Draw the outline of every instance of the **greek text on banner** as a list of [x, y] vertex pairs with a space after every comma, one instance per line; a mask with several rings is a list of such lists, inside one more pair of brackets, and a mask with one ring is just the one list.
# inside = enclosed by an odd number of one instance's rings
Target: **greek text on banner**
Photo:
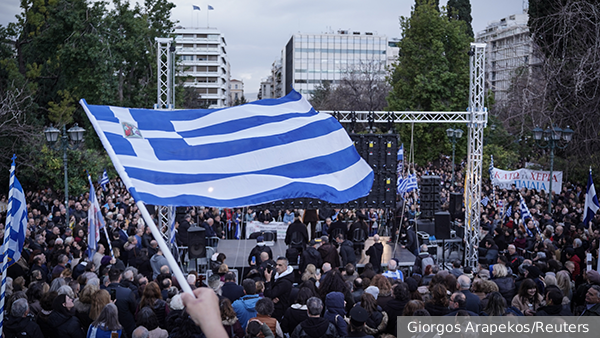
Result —
[[[550, 172], [546, 171], [539, 171], [527, 169], [520, 169], [513, 171], [502, 170], [494, 167], [491, 173], [492, 184], [501, 188], [510, 189], [513, 183], [517, 189], [525, 188], [530, 189], [535, 189], [539, 191], [543, 190], [547, 192], [549, 191], [549, 184]], [[560, 193], [562, 186], [563, 175], [562, 171], [552, 171], [552, 189], [556, 194]]]

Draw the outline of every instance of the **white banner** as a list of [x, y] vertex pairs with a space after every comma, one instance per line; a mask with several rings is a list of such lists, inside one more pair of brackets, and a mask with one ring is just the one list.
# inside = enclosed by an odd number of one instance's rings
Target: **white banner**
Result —
[[255, 232], [268, 231], [277, 231], [277, 240], [283, 240], [285, 239], [288, 226], [285, 222], [271, 222], [267, 224], [261, 222], [255, 221], [246, 223], [246, 238], [249, 238], [250, 235]]
[[[517, 189], [525, 188], [530, 189], [535, 189], [539, 191], [543, 190], [547, 192], [549, 191], [549, 184], [550, 172], [546, 171], [539, 171], [527, 169], [520, 169], [513, 171], [509, 171], [493, 168], [491, 176], [493, 185], [502, 188], [510, 189], [513, 183]], [[552, 189], [556, 194], [560, 193], [562, 186], [563, 175], [562, 171], [553, 171]]]

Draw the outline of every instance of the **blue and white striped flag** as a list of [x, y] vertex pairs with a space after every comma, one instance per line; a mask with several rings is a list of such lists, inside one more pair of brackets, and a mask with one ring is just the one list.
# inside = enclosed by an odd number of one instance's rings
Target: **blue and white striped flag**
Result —
[[416, 174], [411, 174], [405, 179], [401, 179], [403, 178], [399, 177], [397, 182], [398, 186], [397, 190], [399, 194], [403, 194], [411, 191], [418, 188], [418, 186], [416, 178]]
[[168, 213], [169, 230], [170, 228], [169, 237], [169, 243], [174, 244], [176, 239], [176, 229], [175, 225], [176, 221], [176, 207], [171, 206], [168, 210], [169, 214]]
[[584, 221], [585, 227], [589, 227], [589, 223], [600, 208], [600, 205], [595, 189], [592, 179], [592, 172], [590, 167], [586, 194], [585, 199], [584, 217]]
[[193, 5], [193, 10], [197, 10], [200, 11], [201, 9], [199, 6], [195, 5]]
[[304, 97], [295, 90], [280, 99], [267, 99], [225, 109], [164, 111], [89, 105], [82, 98], [80, 102], [99, 136], [119, 174], [131, 194], [136, 200], [155, 205], [232, 207], [262, 204], [279, 200], [304, 197], [324, 200], [333, 203], [345, 203], [368, 195], [374, 180], [373, 170], [359, 155], [345, 130], [333, 116], [315, 111]]
[[109, 183], [110, 181], [108, 176], [107, 171], [105, 168], [104, 171], [100, 180], [100, 184], [102, 187], [103, 191], [105, 191], [107, 190], [106, 187]]
[[15, 162], [16, 156], [13, 156], [13, 161], [11, 165], [10, 175], [9, 202], [7, 209], [6, 226], [2, 251], [2, 262], [6, 257], [6, 263], [3, 264], [2, 270], [9, 267], [20, 259], [26, 236], [27, 222], [27, 208], [25, 196], [23, 189], [15, 175]]
[[511, 216], [512, 214], [512, 204], [507, 207], [509, 208], [507, 208], [505, 213], [503, 219], [507, 219], [506, 218]]
[[[532, 220], [535, 225], [537, 233], [541, 233], [538, 227], [536, 222], [530, 212], [523, 197], [519, 193], [520, 199], [520, 205], [519, 205], [521, 217], [524, 223], [526, 218], [528, 218]], [[534, 235], [532, 231], [528, 228], [526, 224], [524, 224], [527, 232], [528, 236], [533, 237]]]
[[[90, 177], [88, 174], [88, 178], [90, 186], [89, 198], [88, 217], [88, 257], [92, 257], [97, 250], [97, 244], [99, 240], [99, 230], [105, 226], [104, 220], [101, 211], [93, 185]], [[107, 237], [109, 245], [110, 245], [110, 239]]]
[[403, 144], [401, 144], [399, 150], [398, 148], [397, 157], [397, 161], [403, 161], [404, 153], [403, 148]]
[[240, 220], [241, 219], [237, 218], [235, 220], [236, 227], [235, 234], [235, 239], [241, 239], [241, 227]]
[[6, 283], [7, 268], [18, 261], [20, 259], [26, 237], [27, 221], [27, 210], [25, 196], [21, 185], [15, 175], [15, 162], [16, 156], [13, 154], [10, 172], [9, 203], [7, 208], [6, 225], [2, 250], [2, 276], [0, 294], [0, 332], [2, 332], [3, 328]]
[[481, 200], [481, 204], [485, 207], [487, 207], [488, 203], [489, 203], [489, 199], [488, 196], [484, 196]]

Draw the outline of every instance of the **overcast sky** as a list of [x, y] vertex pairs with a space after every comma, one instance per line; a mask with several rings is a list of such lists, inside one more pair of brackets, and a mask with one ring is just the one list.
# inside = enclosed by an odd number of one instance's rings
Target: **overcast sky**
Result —
[[[225, 36], [228, 46], [227, 50], [231, 66], [231, 77], [244, 81], [246, 97], [249, 101], [256, 99], [260, 81], [269, 75], [272, 62], [280, 57], [281, 51], [293, 33], [320, 33], [342, 29], [352, 31], [371, 32], [390, 37], [400, 37], [399, 16], [409, 16], [414, 0], [374, 0], [369, 2], [362, 0], [306, 0], [302, 1], [280, 0], [172, 0], [176, 5], [172, 12], [172, 18], [185, 27], [195, 26], [206, 27], [208, 14], [208, 24], [220, 30]], [[502, 1], [482, 0], [471, 0], [473, 21], [472, 25], [475, 32], [480, 31], [486, 27], [487, 23], [514, 14], [522, 13], [523, 0], [506, 0]], [[5, 25], [9, 22], [15, 21], [14, 16], [20, 12], [18, 0], [0, 0], [0, 24]], [[192, 11], [193, 5], [201, 6], [201, 11]], [[445, 5], [448, 0], [440, 0], [440, 5]], [[206, 11], [209, 4], [215, 9]]]

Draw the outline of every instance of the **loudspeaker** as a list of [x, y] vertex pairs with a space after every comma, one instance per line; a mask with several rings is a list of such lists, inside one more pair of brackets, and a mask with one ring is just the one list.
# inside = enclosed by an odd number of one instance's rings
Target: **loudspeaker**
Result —
[[450, 230], [450, 212], [435, 212], [435, 236], [437, 240], [447, 239], [451, 239]]
[[421, 232], [421, 231], [425, 232], [430, 235], [434, 235], [435, 229], [435, 224], [433, 221], [422, 219], [418, 219], [417, 222], [417, 231]]
[[206, 258], [206, 245], [205, 228], [196, 226], [188, 228], [188, 250], [189, 258], [192, 259], [202, 258]]
[[462, 214], [463, 195], [460, 193], [456, 193], [452, 192], [450, 193], [449, 206], [449, 211], [453, 218], [456, 218], [461, 212]]

